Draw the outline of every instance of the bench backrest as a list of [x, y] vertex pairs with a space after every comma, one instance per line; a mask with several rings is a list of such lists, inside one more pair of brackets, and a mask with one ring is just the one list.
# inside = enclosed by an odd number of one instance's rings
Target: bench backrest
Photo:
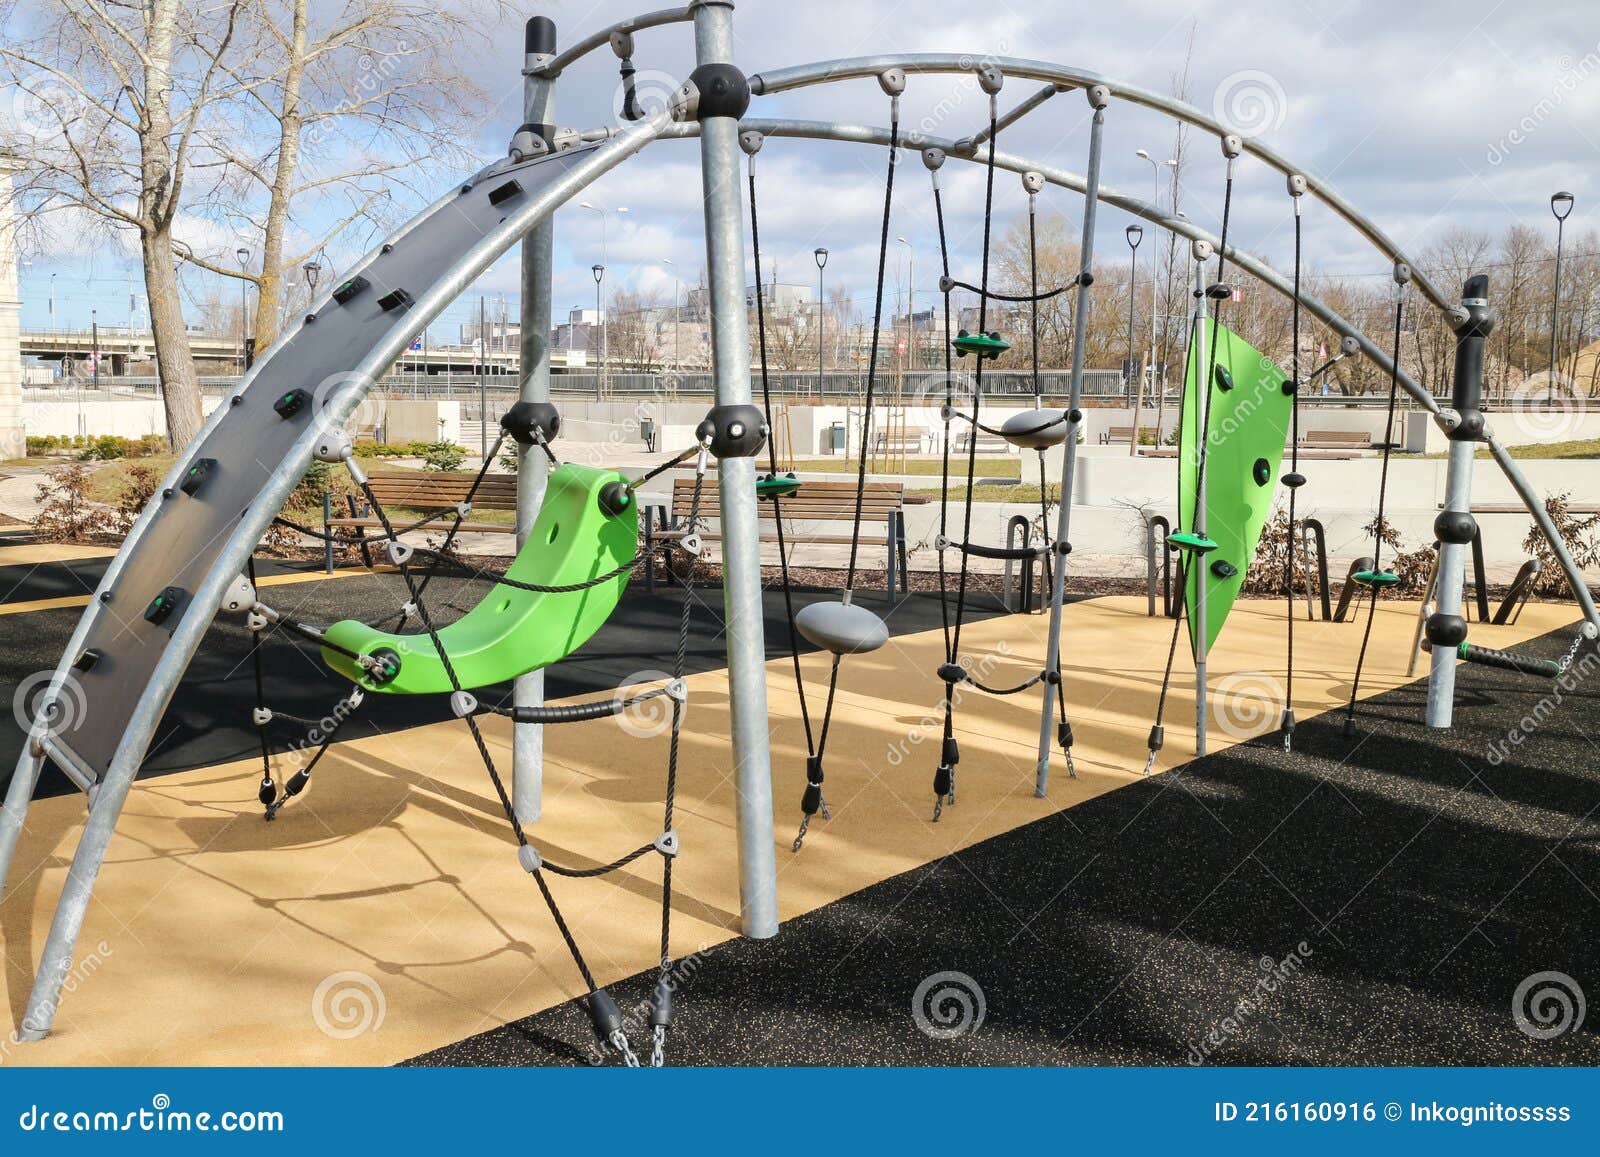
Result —
[[[853, 482], [819, 482], [805, 481], [796, 493], [781, 498], [781, 513], [784, 520], [851, 521], [854, 517], [857, 489]], [[904, 484], [897, 482], [867, 482], [864, 489], [861, 515], [863, 522], [887, 523], [891, 514], [901, 509], [904, 503]], [[693, 478], [676, 478], [673, 485], [672, 516], [674, 523], [687, 518], [692, 506], [695, 483]], [[700, 507], [701, 517], [716, 518], [719, 512], [717, 483], [708, 477], [704, 485]], [[762, 500], [757, 503], [759, 518], [774, 519], [776, 508], [772, 501]]]
[[1315, 430], [1307, 432], [1304, 436], [1304, 441], [1311, 442], [1371, 443], [1371, 435], [1364, 431], [1334, 430]]
[[[425, 512], [450, 508], [466, 500], [477, 473], [416, 470], [374, 470], [368, 475], [374, 495], [386, 507], [401, 507]], [[514, 475], [491, 473], [485, 476], [472, 499], [474, 507], [479, 509], [512, 510], [516, 509], [516, 479]]]

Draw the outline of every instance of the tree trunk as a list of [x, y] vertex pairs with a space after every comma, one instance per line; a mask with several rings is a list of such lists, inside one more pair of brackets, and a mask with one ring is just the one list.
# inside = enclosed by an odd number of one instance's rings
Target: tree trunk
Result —
[[142, 240], [144, 274], [148, 296], [157, 367], [170, 445], [174, 452], [181, 452], [199, 431], [202, 422], [199, 386], [182, 314], [170, 234], [164, 231], [145, 234]]
[[308, 0], [294, 0], [290, 52], [283, 83], [282, 105], [279, 111], [280, 137], [264, 234], [262, 272], [259, 280], [254, 335], [257, 354], [265, 352], [278, 337], [284, 274], [284, 249], [303, 126], [301, 91], [303, 83], [308, 39]]
[[171, 64], [176, 13], [176, 0], [153, 0], [146, 9], [145, 120], [140, 129], [141, 161], [140, 218], [141, 245], [159, 379], [168, 426], [168, 441], [174, 452], [181, 452], [195, 436], [201, 425], [199, 388], [183, 318], [172, 244], [172, 223], [176, 215], [183, 174], [177, 173], [171, 138]]

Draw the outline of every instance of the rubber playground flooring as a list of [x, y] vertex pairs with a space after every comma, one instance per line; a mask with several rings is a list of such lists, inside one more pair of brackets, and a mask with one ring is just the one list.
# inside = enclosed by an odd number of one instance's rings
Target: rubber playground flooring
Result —
[[[673, 953], [697, 962], [678, 1021], [683, 1060], [732, 1063], [969, 1062], [1184, 1059], [1177, 1027], [1224, 1017], [1262, 958], [1313, 941], [1306, 975], [1339, 956], [1340, 914], [1295, 902], [1307, 883], [1263, 895], [1237, 885], [1285, 873], [1391, 893], [1382, 865], [1431, 828], [1452, 832], [1450, 871], [1528, 872], [1502, 845], [1558, 844], [1600, 807], [1593, 778], [1580, 778], [1588, 813], [1559, 802], [1549, 784], [1580, 780], [1578, 751], [1525, 752], [1496, 792], [1531, 811], [1498, 836], [1476, 810], [1495, 804], [1456, 767], [1464, 755], [1413, 724], [1417, 691], [1402, 711], [1386, 696], [1341, 750], [1384, 751], [1380, 770], [1413, 783], [1422, 796], [1396, 817], [1338, 768], [1366, 774], [1366, 760], [1340, 759], [1324, 774], [1273, 765], [1291, 758], [1244, 741], [1275, 727], [1282, 694], [1283, 604], [1239, 604], [1213, 657], [1214, 755], [1191, 768], [1192, 682], [1179, 666], [1158, 777], [1139, 776], [1172, 624], [1145, 616], [1143, 599], [1099, 598], [1068, 608], [1064, 664], [1076, 732], [1077, 779], [1055, 758], [1049, 798], [1032, 794], [1040, 695], [963, 698], [959, 804], [930, 823], [943, 643], [936, 619], [844, 664], [827, 765], [831, 821], [816, 823], [802, 853], [791, 853], [806, 747], [787, 658], [773, 653], [768, 669], [780, 909], [786, 928], [771, 942], [740, 941], [726, 677], [718, 668], [692, 674], [679, 789]], [[587, 1025], [566, 1003], [583, 991], [574, 967], [525, 873], [464, 725], [415, 722], [334, 745], [308, 792], [267, 825], [254, 801], [260, 763], [244, 757], [145, 779], [134, 789], [102, 872], [53, 1036], [0, 1057], [17, 1064], [387, 1064], [423, 1056], [448, 1063], [573, 1063], [586, 1059]], [[572, 866], [601, 864], [657, 835], [667, 735], [644, 718], [547, 728], [544, 816], [530, 831], [547, 858]], [[650, 856], [603, 880], [549, 880], [598, 979], [631, 1000], [657, 957], [659, 861]], [[36, 802], [0, 913], [9, 1017], [17, 1022], [82, 818], [78, 796]], [[1361, 625], [1300, 624], [1294, 699], [1306, 738], [1326, 750], [1338, 727], [1313, 717], [1346, 699]], [[914, 1026], [908, 1002], [920, 979], [949, 968], [982, 974], [991, 1026], [941, 1053]], [[1000, 614], [967, 625], [963, 649], [989, 684], [1016, 682], [1041, 662], [1044, 618]], [[1429, 888], [1385, 946], [1398, 969], [1460, 916], [1494, 938], [1517, 901], [1475, 912], [1448, 889]], [[1401, 687], [1415, 606], [1382, 606], [1362, 690], [1369, 697]], [[1227, 951], [1183, 929], [1153, 937], [1162, 916], [1219, 897], [1236, 932]], [[1596, 901], [1580, 891], [1532, 954], [1560, 969], [1559, 947], [1594, 942]], [[1286, 782], [1345, 801], [1337, 818], [1289, 804], [1265, 831], [1238, 804], [1263, 790], [1282, 803]], [[1476, 627], [1477, 641], [1505, 647], [1551, 632], [1574, 618], [1566, 607], [1534, 605], [1514, 627]], [[1422, 1016], [1387, 976], [1361, 986], [1375, 1010], [1399, 1007], [1401, 1040]], [[1319, 1023], [1319, 1031], [1351, 1049], [1397, 1031], [1394, 1019], [1373, 1024]], [[1288, 841], [1296, 866], [1262, 854], [1223, 871], [1236, 845]], [[1568, 847], [1593, 890], [1595, 833], [1586, 827]], [[483, 728], [501, 768], [509, 767], [509, 723], [488, 717]], [[1495, 673], [1463, 668], [1462, 715], [1485, 709], [1475, 688]], [[1062, 991], [1083, 997], [1087, 1021], [1056, 1020]], [[826, 655], [801, 660], [814, 697], [827, 672]], [[659, 669], [665, 650], [608, 659]], [[1293, 999], [1316, 1012], [1320, 978]], [[1292, 1054], [1240, 1046], [1228, 1060]], [[723, 967], [735, 973], [719, 997], [709, 978]]]

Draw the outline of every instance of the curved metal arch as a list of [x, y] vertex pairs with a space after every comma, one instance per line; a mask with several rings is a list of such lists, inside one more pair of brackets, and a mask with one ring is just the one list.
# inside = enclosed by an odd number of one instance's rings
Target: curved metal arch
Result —
[[608, 44], [612, 34], [619, 32], [634, 32], [675, 23], [687, 22], [693, 20], [695, 3], [681, 8], [665, 9], [639, 15], [616, 23], [591, 34], [564, 51], [560, 52], [544, 67], [530, 70], [530, 75], [543, 79], [552, 80], [560, 76], [564, 69], [595, 50]]
[[[889, 144], [889, 130], [875, 127], [806, 120], [746, 118], [740, 127], [776, 137], [815, 139], [884, 146]], [[1220, 238], [1186, 219], [1174, 217], [1147, 201], [1100, 186], [1098, 200], [1191, 240], [1203, 240], [1220, 247]], [[1356, 338], [1364, 355], [1386, 374], [1396, 372], [1390, 356], [1364, 333], [1318, 297], [1301, 289], [1300, 300], [1306, 309], [1340, 335]], [[995, 149], [995, 167], [1020, 174], [1029, 171], [1039, 172], [1048, 183], [1083, 194], [1087, 189], [1085, 178], [1066, 169]], [[1294, 295], [1292, 283], [1267, 263], [1231, 245], [1226, 249], [1229, 260], [1291, 301]], [[988, 161], [988, 147], [956, 152], [955, 141], [919, 133], [901, 131], [901, 146], [911, 149], [939, 148], [960, 159], [981, 165]], [[1441, 408], [1433, 395], [1402, 369], [1397, 374], [1401, 386], [1424, 409], [1436, 416]], [[661, 135], [661, 139], [688, 138], [698, 135], [698, 124], [670, 125]]]
[[[909, 73], [972, 73], [977, 65], [995, 65], [1007, 75], [1079, 88], [1104, 84], [1113, 96], [1173, 117], [1221, 137], [1232, 130], [1192, 105], [1091, 71], [1027, 59], [966, 54], [885, 54], [792, 66], [750, 76], [752, 95], [769, 95], [815, 85], [876, 76], [887, 69], [899, 68]], [[1421, 293], [1440, 310], [1447, 313], [1455, 304], [1442, 294], [1377, 224], [1360, 212], [1326, 180], [1295, 164], [1258, 139], [1244, 138], [1243, 149], [1282, 173], [1304, 175], [1310, 190], [1389, 259], [1413, 265], [1413, 281]]]

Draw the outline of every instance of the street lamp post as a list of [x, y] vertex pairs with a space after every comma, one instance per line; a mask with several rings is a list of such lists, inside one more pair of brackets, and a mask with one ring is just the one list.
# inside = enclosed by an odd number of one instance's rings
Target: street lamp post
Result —
[[49, 319], [51, 332], [54, 333], [56, 328], [55, 293], [55, 280], [58, 273], [52, 272], [50, 276], [49, 287]]
[[817, 332], [818, 342], [818, 365], [817, 392], [820, 397], [823, 392], [824, 358], [823, 332], [824, 318], [824, 293], [823, 272], [829, 256], [829, 249], [818, 246], [813, 252], [818, 272]]
[[1552, 303], [1549, 376], [1547, 382], [1547, 405], [1553, 404], [1553, 391], [1557, 372], [1559, 301], [1563, 233], [1565, 221], [1574, 208], [1574, 195], [1566, 191], [1559, 191], [1550, 197], [1551, 210], [1558, 223]]
[[242, 246], [236, 249], [235, 255], [240, 266], [241, 310], [241, 323], [239, 353], [240, 376], [247, 370], [247, 343], [249, 327], [247, 285], [244, 275], [251, 250]]
[[[1167, 166], [1173, 170], [1173, 188], [1172, 192], [1173, 210], [1176, 215], [1177, 203], [1176, 172], [1179, 162], [1173, 158], [1158, 162], [1144, 149], [1137, 149], [1136, 155], [1152, 164], [1153, 192], [1152, 205], [1159, 208], [1160, 200], [1160, 169]], [[1151, 368], [1152, 384], [1155, 385], [1155, 377], [1157, 337], [1157, 279], [1153, 274], [1151, 280], [1151, 334], [1149, 363]], [[1164, 378], [1160, 386], [1164, 387]]]
[[1125, 236], [1130, 247], [1130, 265], [1127, 357], [1128, 373], [1137, 377], [1137, 398], [1131, 380], [1125, 377], [1125, 392], [1133, 404], [1132, 421], [1132, 433], [1130, 437], [1130, 456], [1136, 455], [1140, 418], [1144, 397], [1143, 364], [1135, 364], [1134, 339], [1136, 289], [1137, 250], [1142, 240], [1143, 230], [1139, 224], [1129, 224], [1125, 230]]
[[596, 285], [596, 321], [600, 326], [601, 340], [596, 372], [596, 391], [595, 396], [597, 401], [603, 397], [604, 383], [604, 372], [606, 353], [606, 333], [605, 316], [602, 310], [602, 286], [605, 274], [605, 265], [596, 263], [591, 269]]
[[98, 390], [99, 386], [99, 371], [100, 353], [98, 343], [98, 332], [97, 309], [91, 309], [91, 369], [93, 389]]
[[[659, 262], [662, 266], [670, 268], [673, 274], [675, 284], [673, 321], [674, 337], [674, 374], [680, 378], [682, 374], [681, 349], [681, 308], [679, 304], [682, 293], [682, 282], [674, 262], [669, 258], [661, 258]], [[673, 389], [677, 388], [676, 382]]]

